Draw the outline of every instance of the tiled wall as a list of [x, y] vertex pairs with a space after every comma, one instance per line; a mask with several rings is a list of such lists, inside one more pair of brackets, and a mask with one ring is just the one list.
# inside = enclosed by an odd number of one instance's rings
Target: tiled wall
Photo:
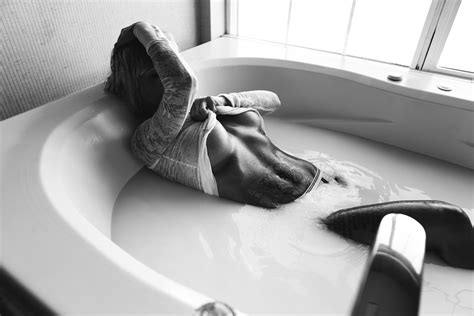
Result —
[[1, 49], [1, 66], [0, 120], [19, 114], [61, 97], [105, 81], [109, 71], [109, 61], [111, 50], [120, 32], [121, 28], [139, 20], [149, 21], [174, 34], [180, 48], [185, 49], [198, 45], [200, 41], [199, 28], [200, 4], [198, 0], [29, 0], [0, 0], [1, 23], [0, 27]]

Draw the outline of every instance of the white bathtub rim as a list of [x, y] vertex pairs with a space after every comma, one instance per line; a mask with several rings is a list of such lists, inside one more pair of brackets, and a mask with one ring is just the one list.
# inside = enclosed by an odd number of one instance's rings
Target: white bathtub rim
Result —
[[[195, 71], [203, 69], [213, 67], [251, 66], [270, 67], [298, 70], [327, 75], [356, 82], [368, 86], [391, 93], [409, 97], [414, 99], [431, 102], [439, 105], [464, 110], [470, 112], [474, 112], [474, 100], [457, 98], [447, 94], [443, 95], [426, 90], [418, 89], [404, 85], [403, 83], [391, 82], [382, 77], [373, 75], [371, 76], [352, 71], [348, 69], [341, 69], [329, 66], [320, 65], [301, 61], [275, 58], [253, 57], [223, 57], [189, 62]], [[400, 67], [405, 71], [404, 75], [421, 76], [427, 76], [432, 75]], [[392, 65], [383, 65], [385, 66], [396, 67]]]

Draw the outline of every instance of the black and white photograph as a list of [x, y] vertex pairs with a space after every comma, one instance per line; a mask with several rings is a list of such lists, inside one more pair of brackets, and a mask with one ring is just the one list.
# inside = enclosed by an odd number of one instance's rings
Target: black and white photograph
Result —
[[0, 106], [0, 316], [142, 316], [291, 316], [474, 316], [474, 0], [0, 0], [1, 81]]

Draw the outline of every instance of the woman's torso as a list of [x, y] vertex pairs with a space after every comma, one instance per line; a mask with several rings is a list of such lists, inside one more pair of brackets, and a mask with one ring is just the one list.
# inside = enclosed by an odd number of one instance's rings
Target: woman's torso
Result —
[[209, 135], [207, 141], [207, 149], [213, 172], [218, 186], [219, 196], [242, 202], [270, 208], [274, 208], [280, 204], [292, 202], [303, 194], [310, 185], [318, 171], [311, 163], [288, 154], [276, 147], [265, 134], [260, 115], [254, 111], [248, 111], [237, 115], [217, 115], [218, 122]]

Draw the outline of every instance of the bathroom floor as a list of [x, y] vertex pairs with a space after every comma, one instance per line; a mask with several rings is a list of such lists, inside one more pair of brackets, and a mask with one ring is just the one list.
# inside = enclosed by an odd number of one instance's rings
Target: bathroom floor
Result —
[[[318, 219], [338, 209], [364, 204], [406, 199], [438, 199], [462, 206], [474, 222], [474, 203], [471, 195], [474, 173], [467, 169], [386, 145], [340, 133], [294, 123], [270, 117], [265, 119], [267, 132], [276, 145], [296, 155], [307, 159], [329, 172], [338, 172], [348, 180], [349, 186], [345, 188], [335, 185], [323, 185], [297, 201], [274, 210], [267, 210], [213, 197], [164, 179], [145, 168], [136, 174], [123, 189], [115, 203], [112, 225], [112, 240], [143, 263], [160, 273], [183, 284], [247, 313], [277, 314], [290, 313], [325, 314], [347, 314], [351, 309], [368, 255], [368, 248], [343, 239], [326, 230], [319, 224]], [[472, 271], [451, 268], [429, 253], [425, 259], [424, 280], [420, 315], [438, 314], [473, 315], [474, 278]]]

